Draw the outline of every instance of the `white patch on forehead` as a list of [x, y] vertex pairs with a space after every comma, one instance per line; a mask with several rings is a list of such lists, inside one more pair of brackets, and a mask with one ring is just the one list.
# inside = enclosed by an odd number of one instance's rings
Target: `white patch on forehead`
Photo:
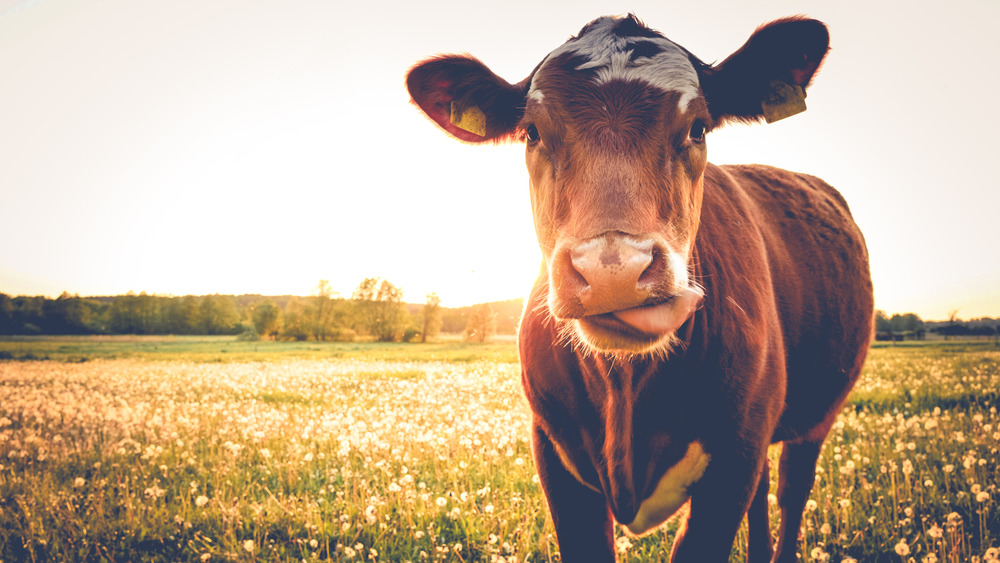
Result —
[[528, 98], [537, 102], [540, 103], [544, 100], [544, 95], [541, 90], [533, 89], [528, 92]]
[[[643, 81], [661, 89], [680, 93], [679, 108], [685, 113], [689, 103], [699, 95], [699, 81], [697, 73], [686, 52], [677, 45], [664, 37], [617, 36], [613, 31], [621, 19], [612, 17], [605, 17], [594, 21], [584, 35], [569, 41], [548, 55], [535, 76], [541, 74], [547, 64], [561, 55], [569, 53], [585, 57], [588, 61], [576, 67], [578, 71], [591, 70], [595, 72], [595, 83], [602, 84], [615, 79]], [[642, 43], [653, 43], [663, 50], [650, 57], [640, 57], [635, 60], [631, 58], [635, 47]], [[533, 77], [529, 96], [537, 92]]]

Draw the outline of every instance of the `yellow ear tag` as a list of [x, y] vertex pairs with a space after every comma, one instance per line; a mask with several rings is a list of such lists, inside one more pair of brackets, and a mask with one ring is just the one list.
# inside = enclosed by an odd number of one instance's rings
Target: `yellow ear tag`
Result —
[[765, 119], [769, 124], [802, 112], [806, 111], [805, 93], [801, 86], [788, 84], [782, 81], [775, 80], [770, 83], [771, 93], [765, 97], [761, 104]]
[[450, 108], [450, 120], [451, 124], [463, 130], [477, 135], [484, 138], [486, 134], [486, 118], [483, 112], [477, 106], [473, 105], [460, 110], [459, 104], [452, 100]]

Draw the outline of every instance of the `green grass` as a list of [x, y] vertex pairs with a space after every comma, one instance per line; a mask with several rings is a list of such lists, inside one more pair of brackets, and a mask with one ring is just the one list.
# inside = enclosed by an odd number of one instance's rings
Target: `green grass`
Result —
[[511, 342], [479, 344], [455, 341], [404, 344], [365, 342], [354, 343], [308, 342], [239, 341], [234, 336], [72, 336], [44, 337], [22, 336], [8, 337], [0, 336], [0, 360], [51, 360], [63, 362], [80, 362], [98, 359], [130, 359], [205, 362], [227, 362], [272, 361], [292, 359], [360, 359], [406, 361], [445, 361], [457, 363], [487, 360], [506, 362], [517, 362], [516, 346]]
[[[519, 561], [557, 561], [558, 548], [535, 475], [528, 440], [530, 415], [522, 398], [514, 344], [396, 344], [242, 343], [227, 339], [138, 339], [131, 341], [68, 338], [0, 341], [13, 360], [0, 361], [0, 560], [5, 561]], [[804, 526], [800, 561], [968, 562], [1000, 546], [1000, 417], [996, 408], [1000, 377], [1000, 351], [988, 343], [946, 343], [873, 348], [861, 380], [825, 444]], [[638, 540], [619, 533], [620, 561], [666, 561], [676, 525], [672, 523]], [[745, 530], [736, 540], [732, 561], [745, 558]], [[51, 361], [21, 360], [29, 354]], [[780, 448], [771, 451], [774, 469]]]

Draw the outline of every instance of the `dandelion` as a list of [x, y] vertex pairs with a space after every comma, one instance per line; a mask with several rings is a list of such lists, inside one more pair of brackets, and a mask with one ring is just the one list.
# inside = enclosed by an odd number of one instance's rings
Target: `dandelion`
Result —
[[204, 495], [200, 495], [196, 498], [195, 502], [196, 506], [200, 508], [206, 506], [209, 501], [208, 497]]
[[85, 479], [81, 477], [77, 477], [74, 481], [74, 488], [80, 488], [84, 486], [85, 484]]
[[350, 546], [345, 546], [344, 549], [344, 554], [347, 558], [352, 559], [356, 557], [357, 553], [355, 549], [354, 549]]
[[895, 545], [894, 550], [899, 556], [904, 557], [910, 553], [910, 549], [908, 545], [905, 540], [900, 540], [900, 542]]
[[632, 548], [632, 544], [627, 536], [619, 536], [615, 542], [616, 550], [619, 554], [623, 554]]
[[938, 562], [938, 558], [935, 553], [931, 552], [933, 553], [929, 553], [921, 559], [921, 563], [936, 563]]
[[805, 507], [808, 512], [813, 512], [817, 509], [818, 505], [816, 501], [812, 499], [809, 499], [806, 503]]
[[943, 529], [935, 523], [927, 531], [928, 536], [935, 539], [939, 539], [943, 537]]
[[244, 541], [242, 545], [243, 549], [249, 553], [253, 553], [254, 549], [254, 541], [249, 539]]
[[829, 523], [824, 523], [820, 528], [820, 533], [824, 535], [828, 535], [831, 533], [832, 529]]
[[313, 549], [317, 549], [319, 544], [319, 542], [315, 539], [311, 539], [309, 543], [310, 547]]
[[211, 554], [209, 553], [204, 553], [200, 556], [200, 560], [204, 562], [210, 560], [211, 558]]
[[976, 494], [976, 501], [980, 503], [983, 503], [989, 500], [990, 496], [988, 492], [984, 491], [981, 491]]
[[438, 497], [435, 502], [438, 507], [442, 507], [442, 509], [445, 505], [446, 507], [447, 501], [444, 497]]

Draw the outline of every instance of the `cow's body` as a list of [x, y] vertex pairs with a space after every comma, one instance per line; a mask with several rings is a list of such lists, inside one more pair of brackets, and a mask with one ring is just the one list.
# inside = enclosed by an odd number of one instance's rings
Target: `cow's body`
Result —
[[[758, 165], [717, 167], [706, 162], [704, 133], [725, 120], [751, 120], [787, 111], [765, 107], [775, 99], [807, 86], [827, 49], [826, 28], [814, 20], [786, 19], [760, 29], [743, 48], [721, 64], [710, 67], [631, 17], [597, 19], [543, 61], [525, 81], [511, 86], [468, 57], [442, 57], [413, 68], [407, 82], [415, 101], [439, 124], [461, 140], [478, 141], [517, 135], [526, 141], [535, 225], [547, 269], [534, 286], [519, 333], [524, 389], [534, 415], [533, 452], [565, 561], [614, 561], [614, 520], [638, 535], [654, 529], [690, 500], [690, 510], [671, 553], [674, 561], [726, 561], [743, 515], [748, 514], [750, 561], [796, 561], [797, 536], [821, 444], [859, 373], [872, 332], [872, 292], [864, 241], [839, 193], [817, 178]], [[772, 549], [767, 517], [768, 445], [784, 441], [778, 491], [783, 520], [776, 550]]]
[[[654, 492], [660, 478], [686, 454], [690, 443], [698, 441], [712, 458], [707, 471], [692, 491], [691, 518], [699, 517], [699, 501], [704, 495], [709, 529], [737, 529], [767, 464], [761, 457], [770, 442], [804, 440], [808, 449], [822, 443], [839, 406], [860, 372], [864, 349], [870, 341], [872, 300], [864, 242], [839, 194], [819, 179], [761, 166], [709, 167], [695, 253], [695, 276], [705, 288], [705, 302], [680, 331], [681, 344], [666, 360], [655, 356], [623, 362], [570, 346], [556, 346], [561, 328], [545, 311], [548, 279], [536, 281], [519, 333], [524, 389], [535, 415], [536, 461], [555, 495], [568, 498], [561, 526], [572, 531], [573, 541], [559, 540], [565, 560], [598, 560], [597, 552], [612, 557], [611, 521], [600, 505], [606, 503], [617, 521], [627, 525], [634, 521], [641, 502]], [[705, 561], [724, 560], [729, 554], [730, 542], [699, 545], [695, 555]], [[805, 477], [812, 478], [813, 457]], [[593, 507], [573, 507], [590, 500]], [[705, 549], [715, 547], [714, 558]]]

